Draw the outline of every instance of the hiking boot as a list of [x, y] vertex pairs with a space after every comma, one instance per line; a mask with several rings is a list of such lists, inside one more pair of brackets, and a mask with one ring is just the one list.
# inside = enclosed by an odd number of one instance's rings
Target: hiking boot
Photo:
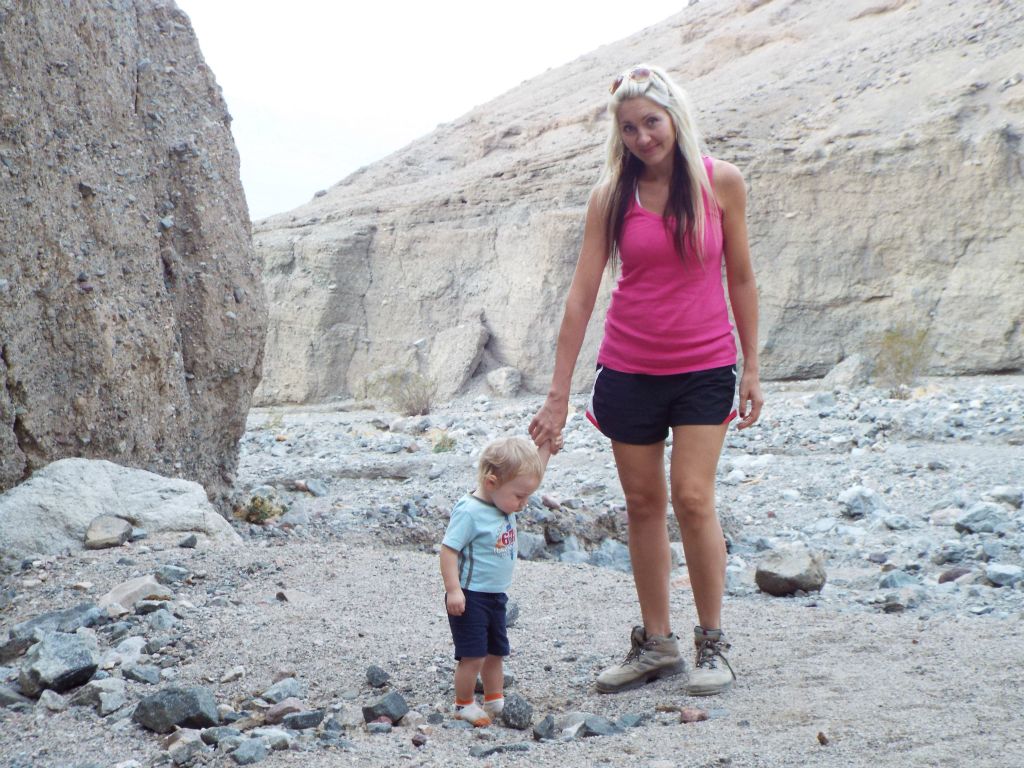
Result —
[[596, 682], [597, 692], [610, 693], [632, 689], [661, 678], [681, 674], [685, 669], [685, 664], [679, 652], [677, 637], [673, 633], [666, 637], [648, 636], [644, 627], [635, 625], [631, 633], [631, 649], [622, 663], [603, 670], [599, 675]]
[[685, 693], [694, 696], [705, 696], [721, 693], [730, 687], [736, 676], [723, 653], [731, 647], [725, 639], [721, 630], [705, 630], [698, 625], [694, 630], [696, 653], [695, 667], [690, 673]]
[[492, 720], [484, 710], [476, 702], [462, 707], [457, 708], [454, 714], [454, 718], [466, 721], [477, 727], [486, 727], [492, 725]]

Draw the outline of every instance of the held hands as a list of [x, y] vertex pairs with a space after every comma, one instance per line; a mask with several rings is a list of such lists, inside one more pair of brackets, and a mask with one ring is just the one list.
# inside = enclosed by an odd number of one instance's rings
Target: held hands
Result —
[[464, 613], [466, 605], [465, 596], [461, 588], [446, 592], [445, 603], [448, 614], [455, 616], [460, 616]]
[[548, 444], [551, 455], [557, 454], [563, 446], [562, 431], [566, 423], [568, 411], [568, 402], [549, 395], [544, 404], [532, 420], [528, 430], [531, 438], [538, 447]]
[[749, 427], [756, 423], [760, 415], [764, 401], [758, 374], [744, 371], [740, 381], [738, 414], [740, 419], [736, 427], [741, 430]]

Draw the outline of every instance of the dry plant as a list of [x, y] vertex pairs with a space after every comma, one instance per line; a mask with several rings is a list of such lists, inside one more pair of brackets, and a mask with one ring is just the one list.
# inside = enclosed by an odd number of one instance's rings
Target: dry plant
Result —
[[432, 453], [441, 453], [450, 452], [454, 450], [457, 444], [456, 439], [445, 430], [439, 430], [433, 439]]
[[369, 388], [372, 395], [384, 399], [397, 411], [407, 416], [424, 415], [429, 413], [434, 405], [437, 393], [437, 384], [430, 378], [420, 373], [401, 370], [388, 370], [373, 381]]
[[909, 398], [910, 389], [927, 369], [931, 351], [928, 342], [928, 330], [904, 325], [886, 331], [880, 339], [875, 364], [874, 375], [878, 384], [889, 388], [891, 397], [901, 399]]

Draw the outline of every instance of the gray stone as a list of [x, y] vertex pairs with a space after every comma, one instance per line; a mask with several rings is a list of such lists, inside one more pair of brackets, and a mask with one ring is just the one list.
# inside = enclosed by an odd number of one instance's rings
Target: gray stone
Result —
[[218, 709], [212, 693], [208, 689], [201, 687], [184, 688], [170, 687], [142, 699], [135, 710], [132, 719], [144, 727], [158, 733], [170, 733], [176, 727], [204, 728], [218, 725], [220, 720]]
[[95, 604], [86, 603], [78, 606], [60, 611], [50, 612], [16, 624], [9, 631], [9, 640], [0, 649], [0, 662], [9, 661], [24, 653], [29, 647], [47, 631], [74, 633], [77, 629], [93, 627], [101, 623], [105, 615]]
[[538, 723], [533, 727], [533, 736], [535, 740], [550, 740], [556, 738], [557, 734], [557, 730], [554, 715], [548, 714]]
[[372, 703], [361, 708], [365, 723], [370, 723], [380, 717], [386, 717], [393, 723], [397, 723], [409, 712], [409, 708], [404, 698], [396, 691], [392, 691]]
[[531, 560], [540, 559], [547, 554], [547, 543], [544, 535], [521, 530], [517, 532], [518, 559]]
[[823, 555], [801, 546], [792, 546], [772, 551], [764, 557], [758, 565], [755, 575], [755, 582], [760, 590], [775, 596], [788, 596], [800, 590], [806, 592], [820, 591], [826, 582], [826, 572], [824, 566]]
[[108, 515], [102, 515], [93, 519], [87, 528], [84, 543], [85, 549], [97, 549], [117, 547], [122, 545], [129, 540], [132, 530], [132, 524], [121, 518]]
[[522, 374], [517, 368], [506, 366], [491, 371], [487, 374], [486, 379], [488, 385], [492, 392], [497, 395], [503, 397], [515, 397], [519, 392], [522, 385]]
[[232, 760], [239, 765], [248, 765], [257, 763], [265, 759], [269, 753], [267, 746], [261, 739], [255, 738], [250, 738], [242, 741], [236, 749], [230, 753]]
[[977, 502], [956, 519], [954, 526], [958, 532], [967, 533], [993, 532], [1001, 525], [1007, 522], [1008, 518], [1006, 510], [998, 504], [991, 502]]
[[366, 678], [367, 682], [371, 687], [378, 688], [386, 687], [390, 680], [390, 675], [380, 667], [372, 664], [366, 671]]
[[0, 708], [18, 704], [31, 704], [31, 700], [23, 695], [12, 687], [5, 685], [0, 685]]
[[501, 722], [508, 727], [517, 730], [525, 730], [531, 727], [533, 719], [533, 707], [524, 697], [516, 693], [509, 693], [505, 695], [503, 709], [501, 715]]
[[281, 680], [271, 686], [261, 693], [261, 698], [271, 703], [276, 704], [281, 702], [288, 698], [294, 698], [301, 699], [307, 694], [307, 686], [292, 676]]
[[1021, 487], [1009, 486], [998, 486], [990, 490], [986, 495], [994, 501], [1006, 504], [1014, 508], [1019, 509], [1024, 505], [1024, 491]]
[[306, 710], [301, 712], [291, 713], [284, 716], [282, 723], [286, 728], [297, 730], [303, 730], [317, 727], [324, 719], [326, 712], [322, 709]]
[[874, 366], [872, 362], [866, 359], [861, 355], [855, 353], [845, 358], [831, 369], [822, 380], [822, 386], [829, 389], [839, 386], [844, 387], [858, 387], [867, 384], [870, 380]]
[[878, 585], [879, 589], [898, 589], [904, 587], [917, 585], [917, 580], [909, 574], [901, 570], [896, 569], [888, 572], [881, 577]]
[[190, 575], [189, 570], [183, 567], [172, 565], [164, 565], [157, 568], [153, 574], [156, 580], [161, 584], [166, 585], [179, 584], [185, 581]]
[[1019, 566], [1011, 564], [993, 563], [989, 562], [984, 569], [985, 576], [992, 584], [1002, 587], [1011, 587], [1024, 580], [1024, 570]]
[[617, 735], [623, 733], [623, 729], [607, 718], [602, 716], [597, 715], [587, 714], [583, 721], [574, 727], [570, 727], [567, 731], [572, 731], [571, 735], [576, 738], [585, 738], [603, 736]]
[[328, 495], [329, 490], [325, 482], [315, 479], [306, 481], [307, 490], [315, 497], [324, 497]]
[[122, 708], [127, 703], [126, 686], [123, 680], [116, 678], [108, 678], [101, 680], [93, 680], [85, 684], [70, 696], [70, 703], [75, 706], [85, 706], [93, 708], [100, 716], [106, 716]]
[[206, 728], [201, 731], [200, 735], [203, 741], [208, 745], [215, 746], [222, 740], [226, 738], [238, 737], [243, 734], [239, 729], [229, 726], [213, 726], [215, 727]]
[[842, 513], [847, 518], [855, 519], [879, 513], [884, 513], [889, 510], [881, 498], [873, 489], [860, 485], [855, 485], [840, 494], [838, 500], [840, 504]]
[[40, 641], [29, 649], [19, 676], [20, 689], [27, 695], [37, 697], [45, 688], [62, 693], [88, 681], [99, 666], [95, 645], [77, 635], [55, 632], [44, 632]]
[[37, 704], [52, 712], [65, 711], [68, 705], [67, 699], [59, 694], [51, 690], [44, 690], [40, 695]]
[[147, 685], [155, 685], [160, 682], [160, 668], [152, 665], [142, 664], [123, 668], [121, 672], [128, 680], [132, 680], [138, 683], [144, 683]]
[[103, 608], [115, 604], [132, 611], [140, 601], [157, 600], [168, 600], [173, 598], [173, 592], [158, 582], [154, 577], [147, 575], [121, 583], [99, 599], [99, 607]]
[[471, 757], [481, 758], [497, 754], [512, 752], [524, 752], [530, 750], [530, 745], [526, 743], [508, 743], [490, 746], [484, 745], [477, 745], [470, 748], [469, 753]]

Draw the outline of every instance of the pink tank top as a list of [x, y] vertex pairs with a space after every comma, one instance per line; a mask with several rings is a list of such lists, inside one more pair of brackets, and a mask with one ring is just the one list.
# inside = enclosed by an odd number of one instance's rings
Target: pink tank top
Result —
[[[713, 215], [709, 207], [717, 205], [705, 195], [705, 243], [703, 263], [688, 245], [684, 257], [680, 257], [661, 216], [643, 209], [635, 199], [625, 216], [620, 246], [620, 275], [606, 316], [604, 334], [598, 356], [598, 364], [621, 372], [666, 375], [734, 365], [738, 358], [723, 287], [723, 235], [720, 216]], [[705, 157], [704, 162], [710, 180], [713, 166], [711, 158]]]

